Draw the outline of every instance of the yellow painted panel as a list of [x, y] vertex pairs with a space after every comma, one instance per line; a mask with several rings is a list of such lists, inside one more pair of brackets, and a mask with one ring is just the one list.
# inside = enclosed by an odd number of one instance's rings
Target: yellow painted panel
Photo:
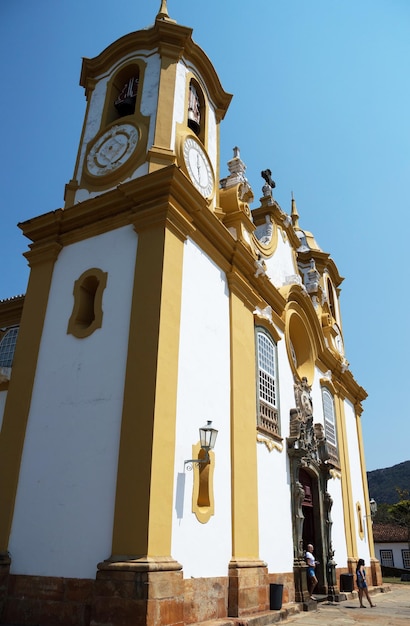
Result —
[[13, 372], [9, 385], [0, 438], [0, 552], [7, 552], [19, 477], [20, 467], [30, 406], [39, 350], [55, 259], [61, 247], [57, 246], [52, 253], [44, 262], [38, 262], [34, 264], [31, 270], [20, 326], [13, 363]]
[[254, 328], [253, 313], [235, 293], [231, 292], [230, 299], [231, 334], [231, 435], [232, 491], [232, 558], [259, 558], [257, 472], [256, 429], [256, 399]]
[[183, 246], [183, 242], [162, 224], [139, 233], [132, 307], [119, 458], [113, 541], [113, 555], [170, 555], [172, 511], [177, 379]]

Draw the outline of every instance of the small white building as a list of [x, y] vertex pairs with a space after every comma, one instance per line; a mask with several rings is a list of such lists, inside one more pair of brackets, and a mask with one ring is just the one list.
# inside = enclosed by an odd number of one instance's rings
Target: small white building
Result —
[[373, 531], [375, 551], [375, 555], [379, 560], [381, 566], [391, 567], [401, 569], [408, 569], [410, 572], [410, 553], [409, 538], [407, 529], [393, 524], [375, 524], [373, 526]]

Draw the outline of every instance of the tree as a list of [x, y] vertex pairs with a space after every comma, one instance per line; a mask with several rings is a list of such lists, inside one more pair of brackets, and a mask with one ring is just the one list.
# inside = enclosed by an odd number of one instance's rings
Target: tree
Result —
[[392, 523], [392, 520], [389, 513], [389, 509], [390, 505], [385, 503], [378, 504], [378, 506], [377, 511], [374, 517], [373, 522], [376, 524], [388, 524]]
[[407, 528], [407, 540], [409, 544], [409, 550], [410, 548], [410, 500], [403, 499], [395, 504], [389, 507], [388, 511], [391, 518], [393, 522], [399, 526]]

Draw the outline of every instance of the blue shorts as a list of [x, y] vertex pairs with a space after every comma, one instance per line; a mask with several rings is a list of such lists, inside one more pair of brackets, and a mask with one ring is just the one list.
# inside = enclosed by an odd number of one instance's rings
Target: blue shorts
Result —
[[315, 568], [310, 566], [308, 566], [307, 571], [308, 576], [310, 577], [314, 577], [315, 575]]

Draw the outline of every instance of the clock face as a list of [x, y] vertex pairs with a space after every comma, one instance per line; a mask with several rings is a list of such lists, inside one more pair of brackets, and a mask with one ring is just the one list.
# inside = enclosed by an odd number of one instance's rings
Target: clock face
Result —
[[114, 126], [104, 133], [92, 146], [87, 156], [87, 168], [90, 174], [97, 176], [103, 176], [115, 170], [125, 163], [134, 151], [137, 145], [139, 136], [138, 131], [132, 124], [124, 124]]
[[195, 139], [189, 137], [185, 140], [184, 147], [184, 157], [189, 176], [196, 189], [205, 197], [211, 196], [214, 185], [213, 174], [209, 160], [204, 150]]

